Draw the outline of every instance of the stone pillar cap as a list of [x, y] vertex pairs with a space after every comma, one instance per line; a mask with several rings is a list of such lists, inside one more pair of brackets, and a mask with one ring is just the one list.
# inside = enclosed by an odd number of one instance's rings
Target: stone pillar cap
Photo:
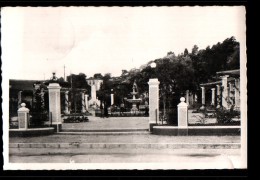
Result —
[[152, 78], [151, 80], [150, 78], [148, 83], [149, 85], [152, 84], [150, 85], [155, 84], [159, 84], [160, 83], [157, 78]]
[[50, 83], [49, 86], [46, 87], [49, 89], [61, 89], [60, 85], [57, 83]]
[[21, 108], [18, 109], [18, 112], [29, 112], [29, 109], [25, 107], [27, 105], [25, 103], [21, 103]]
[[181, 107], [187, 107], [188, 106], [186, 102], [185, 104], [185, 99], [186, 98], [182, 97], [180, 99], [181, 102], [176, 106]]

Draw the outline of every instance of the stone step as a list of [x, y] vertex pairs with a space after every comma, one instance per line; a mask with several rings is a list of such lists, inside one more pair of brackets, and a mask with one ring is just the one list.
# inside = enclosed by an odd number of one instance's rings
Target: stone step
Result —
[[113, 128], [109, 129], [81, 129], [69, 128], [65, 128], [67, 129], [62, 129], [61, 133], [62, 132], [113, 132], [111, 133], [118, 132], [147, 132], [150, 130], [146, 129], [133, 129], [125, 128], [117, 129]]

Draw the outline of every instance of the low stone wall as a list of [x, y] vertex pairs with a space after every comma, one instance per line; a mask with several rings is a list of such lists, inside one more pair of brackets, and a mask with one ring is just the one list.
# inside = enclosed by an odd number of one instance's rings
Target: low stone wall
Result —
[[193, 126], [185, 128], [181, 128], [176, 126], [154, 126], [153, 129], [153, 134], [159, 135], [163, 135], [182, 136], [204, 136], [227, 135], [240, 135], [240, 131], [241, 127], [239, 126], [197, 126]]
[[36, 136], [49, 135], [54, 133], [55, 129], [53, 127], [50, 127], [46, 128], [35, 128], [23, 130], [19, 129], [10, 129], [9, 132], [9, 136], [12, 137], [19, 136], [17, 137], [30, 136]]

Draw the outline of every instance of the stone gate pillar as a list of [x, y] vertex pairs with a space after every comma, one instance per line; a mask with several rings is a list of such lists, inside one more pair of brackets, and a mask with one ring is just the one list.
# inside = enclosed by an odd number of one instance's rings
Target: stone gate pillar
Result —
[[49, 93], [49, 111], [51, 114], [52, 125], [58, 133], [60, 131], [62, 127], [61, 114], [60, 96], [60, 90], [61, 88], [59, 84], [57, 83], [50, 83], [48, 87], [47, 86]]
[[178, 127], [184, 128], [182, 127], [188, 127], [188, 105], [189, 104], [185, 103], [185, 99], [186, 98], [182, 97], [180, 99], [181, 102], [177, 105], [178, 107]]
[[25, 107], [26, 105], [25, 103], [21, 103], [21, 108], [18, 109], [18, 125], [19, 129], [24, 129], [24, 130], [28, 129], [29, 121], [29, 109]]
[[148, 81], [149, 87], [149, 129], [151, 132], [153, 127], [159, 120], [159, 83], [160, 83], [157, 78], [152, 78], [154, 79], [149, 79], [149, 83]]

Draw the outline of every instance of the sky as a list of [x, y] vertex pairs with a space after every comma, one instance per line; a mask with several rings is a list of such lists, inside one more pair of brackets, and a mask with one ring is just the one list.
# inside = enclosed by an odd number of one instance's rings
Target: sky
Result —
[[64, 65], [65, 67], [65, 75], [83, 73], [90, 77], [97, 73], [111, 73], [112, 76], [119, 76], [123, 69], [129, 70], [133, 68], [138, 68], [143, 65], [152, 60], [166, 56], [167, 52], [172, 51], [177, 55], [183, 52], [186, 47], [190, 53], [194, 44], [198, 45], [199, 49], [204, 49], [233, 36], [240, 42], [245, 36], [244, 28], [245, 24], [245, 8], [241, 6], [227, 7], [222, 6], [200, 7], [188, 7], [183, 7], [5, 7], [1, 9], [2, 56], [3, 70], [10, 79], [17, 79], [40, 80], [48, 79], [52, 76], [52, 72], [56, 72], [58, 77], [64, 77]]

